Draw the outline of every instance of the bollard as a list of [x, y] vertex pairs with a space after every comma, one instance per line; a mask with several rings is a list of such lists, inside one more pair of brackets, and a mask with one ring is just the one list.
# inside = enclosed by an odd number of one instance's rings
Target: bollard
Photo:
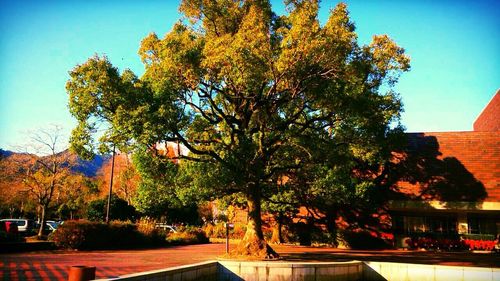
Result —
[[95, 272], [96, 268], [92, 266], [71, 266], [69, 273], [68, 281], [83, 281], [94, 280], [95, 278]]

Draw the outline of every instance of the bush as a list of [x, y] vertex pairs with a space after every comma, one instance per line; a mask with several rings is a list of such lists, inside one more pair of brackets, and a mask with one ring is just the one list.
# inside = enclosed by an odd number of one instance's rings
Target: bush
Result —
[[156, 221], [152, 219], [148, 218], [141, 218], [136, 225], [137, 225], [137, 229], [146, 239], [150, 245], [160, 245], [165, 244], [167, 233], [166, 231], [162, 229], [156, 228]]
[[491, 251], [494, 249], [496, 242], [497, 241], [491, 240], [479, 240], [465, 239], [464, 242], [466, 246], [469, 250], [482, 250]]
[[[214, 225], [208, 224], [203, 227], [203, 229], [207, 236], [211, 238], [226, 238], [226, 230], [225, 223], [218, 223]], [[234, 239], [242, 239], [244, 236], [246, 232], [246, 225], [241, 223], [234, 223], [234, 227], [229, 229], [229, 238]]]
[[187, 227], [178, 229], [178, 232], [174, 233], [170, 233], [167, 237], [167, 243], [174, 245], [178, 245], [199, 244], [208, 243], [209, 239], [203, 230], [195, 227]]
[[66, 221], [64, 224], [59, 226], [58, 229], [49, 236], [49, 240], [53, 240], [57, 247], [68, 249], [81, 249], [81, 246], [84, 242], [86, 238], [86, 232], [88, 232], [88, 226], [83, 222], [70, 221]]
[[415, 249], [435, 249], [451, 251], [456, 250], [462, 250], [468, 248], [464, 241], [462, 241], [457, 237], [445, 237], [419, 236], [421, 237], [416, 236], [408, 239], [405, 241], [409, 246], [410, 248]]
[[82, 250], [101, 249], [122, 249], [143, 247], [152, 246], [159, 241], [151, 235], [144, 234], [138, 231], [136, 225], [126, 222], [113, 222], [109, 224], [99, 222], [81, 221], [68, 221], [63, 224], [53, 233], [48, 238], [55, 242], [56, 246], [61, 248]]
[[109, 224], [98, 222], [92, 222], [83, 220], [79, 221], [68, 221], [63, 224], [53, 233], [48, 238], [54, 242], [58, 248], [84, 250], [107, 249], [125, 249], [160, 246], [169, 244], [174, 245], [181, 245], [207, 243], [210, 242], [204, 231], [195, 227], [180, 228], [177, 233], [172, 233], [167, 236], [164, 231], [156, 228], [154, 220], [142, 219], [135, 225], [128, 222], [122, 222], [116, 221]]

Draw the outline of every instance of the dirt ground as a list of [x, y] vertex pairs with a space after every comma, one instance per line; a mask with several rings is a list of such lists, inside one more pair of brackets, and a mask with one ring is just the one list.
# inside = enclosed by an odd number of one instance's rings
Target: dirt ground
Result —
[[[67, 280], [69, 268], [76, 265], [96, 266], [96, 278], [103, 278], [116, 277], [122, 275], [212, 260], [225, 253], [225, 244], [205, 244], [203, 245], [179, 246], [159, 249], [141, 250], [99, 251], [80, 252], [70, 251], [49, 251], [9, 254], [0, 254], [0, 281], [15, 280]], [[459, 252], [452, 253], [393, 250], [376, 251], [345, 250], [329, 248], [321, 248], [285, 245], [274, 245], [273, 248], [281, 255], [284, 260], [293, 261], [336, 261], [359, 260], [430, 264], [489, 267], [500, 267], [500, 254], [494, 254]]]

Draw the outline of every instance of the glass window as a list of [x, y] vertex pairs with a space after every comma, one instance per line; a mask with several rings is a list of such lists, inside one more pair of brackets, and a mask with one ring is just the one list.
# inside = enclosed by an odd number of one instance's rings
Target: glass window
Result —
[[496, 235], [497, 233], [497, 220], [490, 218], [483, 217], [472, 215], [468, 217], [469, 233], [472, 234], [491, 234]]
[[457, 220], [455, 216], [448, 215], [436, 216], [411, 216], [393, 215], [393, 225], [394, 233], [402, 233], [406, 234], [417, 233], [425, 233], [448, 234], [456, 234], [457, 230]]
[[409, 233], [418, 232], [427, 232], [429, 229], [425, 222], [425, 218], [423, 217], [406, 217], [406, 229], [407, 229]]

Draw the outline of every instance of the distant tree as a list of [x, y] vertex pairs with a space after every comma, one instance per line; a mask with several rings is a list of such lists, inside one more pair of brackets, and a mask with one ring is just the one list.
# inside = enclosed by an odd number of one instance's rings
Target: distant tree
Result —
[[89, 199], [97, 195], [98, 191], [96, 180], [85, 176], [81, 174], [70, 174], [65, 180], [64, 184], [62, 186], [58, 191], [57, 198], [58, 203], [57, 208], [57, 212], [61, 218], [73, 220], [74, 219], [83, 217], [86, 206]]
[[30, 193], [35, 199], [41, 211], [40, 218], [40, 227], [38, 233], [39, 238], [43, 235], [43, 229], [45, 225], [47, 213], [50, 204], [52, 203], [54, 195], [57, 189], [61, 188], [66, 178], [70, 173], [69, 168], [70, 166], [68, 154], [63, 152], [65, 148], [61, 142], [62, 130], [60, 126], [54, 125], [47, 129], [39, 129], [31, 134], [31, 147], [38, 155], [32, 154], [33, 159], [33, 163], [27, 170], [25, 175], [24, 184], [27, 186]]
[[23, 182], [28, 168], [32, 166], [35, 160], [33, 156], [27, 153], [4, 152], [0, 154], [0, 217], [16, 217], [20, 216], [25, 217], [36, 213], [36, 209], [35, 204], [30, 196], [29, 192]]
[[[189, 20], [177, 23], [161, 40], [153, 33], [143, 39], [139, 53], [147, 69], [140, 81], [127, 70], [121, 76], [106, 58], [93, 57], [73, 74], [69, 84], [71, 111], [81, 120], [104, 114], [111, 122], [105, 137], [112, 136], [124, 144], [132, 143], [152, 147], [158, 143], [171, 141], [181, 143], [190, 151], [190, 155], [179, 155], [181, 165], [191, 170], [191, 184], [176, 187], [190, 189], [186, 194], [204, 194], [215, 198], [238, 193], [245, 197], [249, 216], [246, 234], [233, 254], [276, 258], [276, 253], [266, 244], [262, 230], [261, 206], [264, 194], [276, 192], [278, 177], [295, 174], [312, 175], [301, 171], [305, 166], [317, 164], [335, 174], [348, 172], [340, 168], [359, 159], [366, 162], [378, 161], [382, 156], [380, 142], [401, 129], [398, 125], [401, 103], [393, 88], [401, 72], [409, 70], [409, 58], [387, 35], [375, 36], [369, 45], [359, 47], [354, 25], [349, 18], [346, 4], [340, 3], [332, 10], [324, 27], [318, 21], [318, 1], [287, 1], [288, 15], [278, 16], [272, 12], [269, 1], [211, 1], [183, 0], [179, 9]], [[88, 130], [92, 123], [82, 121], [77, 129], [83, 133], [74, 142], [85, 148], [90, 142]], [[345, 188], [357, 187], [343, 176]], [[324, 155], [331, 157], [326, 162]]]
[[117, 192], [119, 196], [125, 199], [130, 206], [133, 199], [136, 195], [138, 182], [141, 180], [135, 168], [130, 160], [129, 161], [128, 155], [125, 155], [123, 163], [121, 165], [118, 175], [118, 187]]
[[[66, 85], [66, 89], [69, 95], [69, 105], [70, 113], [77, 119], [78, 124], [72, 131], [70, 142], [70, 149], [85, 159], [92, 159], [95, 155], [97, 146], [100, 153], [112, 152], [112, 160], [109, 187], [106, 220], [108, 221], [113, 187], [115, 154], [117, 147], [121, 152], [126, 152], [128, 143], [125, 135], [119, 133], [116, 129], [119, 125], [115, 116], [123, 110], [127, 110], [124, 105], [132, 104], [130, 99], [140, 98], [134, 94], [140, 89], [136, 87], [137, 77], [128, 69], [121, 74], [105, 59], [101, 59], [96, 56], [85, 63], [74, 68], [70, 73], [71, 78]], [[96, 134], [100, 135], [98, 143], [93, 140]]]

